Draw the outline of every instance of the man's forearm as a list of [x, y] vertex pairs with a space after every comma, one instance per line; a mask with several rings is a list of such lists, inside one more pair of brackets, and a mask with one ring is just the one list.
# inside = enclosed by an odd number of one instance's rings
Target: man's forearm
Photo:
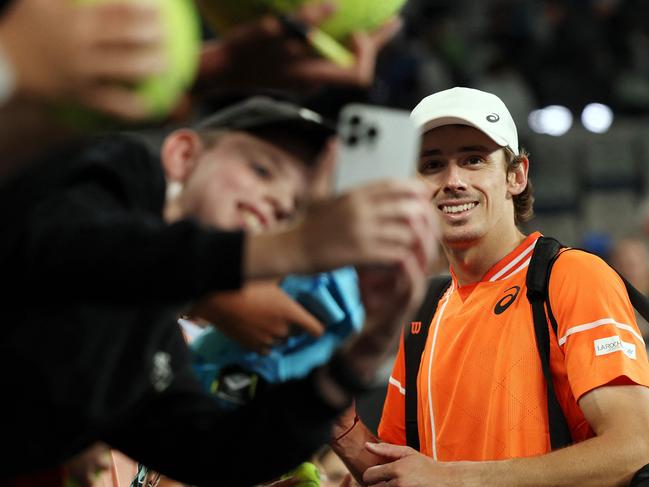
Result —
[[345, 432], [340, 433], [337, 439], [332, 439], [331, 444], [332, 448], [341, 459], [355, 479], [362, 485], [362, 476], [366, 469], [372, 466], [382, 463], [382, 458], [369, 452], [365, 447], [365, 442], [378, 442], [378, 439], [360, 420], [352, 426], [350, 424], [351, 429]]
[[608, 433], [542, 456], [490, 462], [456, 463], [457, 467], [464, 470], [467, 485], [504, 487], [511, 486], [607, 486], [627, 485], [635, 472], [649, 461], [649, 440], [635, 435], [627, 435], [622, 432], [610, 431]]

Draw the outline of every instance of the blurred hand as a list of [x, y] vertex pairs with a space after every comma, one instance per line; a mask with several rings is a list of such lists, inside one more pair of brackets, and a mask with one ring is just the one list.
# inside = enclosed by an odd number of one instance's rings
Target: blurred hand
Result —
[[[437, 258], [438, 247], [436, 239], [437, 229], [428, 201], [424, 204], [421, 199], [416, 199], [423, 207], [407, 205], [402, 209], [408, 208], [407, 214], [395, 214], [395, 221], [387, 217], [385, 223], [377, 223], [376, 227], [388, 232], [386, 236], [379, 239], [379, 246], [381, 241], [391, 242], [400, 249], [395, 252], [405, 252], [391, 265], [357, 266], [361, 296], [366, 312], [366, 319], [362, 332], [344, 347], [342, 352], [345, 356], [346, 362], [363, 380], [370, 382], [378, 369], [392, 352], [394, 352], [404, 323], [413, 315], [423, 299], [427, 283], [427, 271], [432, 261]], [[396, 222], [401, 222], [401, 228], [389, 229], [389, 225]]]
[[320, 154], [318, 156], [310, 176], [308, 196], [310, 200], [317, 201], [331, 196], [333, 188], [333, 181], [338, 155], [338, 146], [339, 142], [336, 136], [328, 140]]
[[267, 354], [272, 347], [282, 342], [290, 333], [293, 326], [297, 326], [313, 336], [320, 336], [324, 330], [323, 325], [303, 307], [289, 296], [275, 282], [254, 282], [247, 285], [239, 291], [213, 294], [199, 301], [190, 314], [208, 321], [242, 346], [258, 353]]
[[311, 273], [331, 270], [348, 265], [363, 266], [372, 265], [386, 267], [392, 266], [409, 268], [419, 264], [426, 269], [436, 249], [434, 216], [430, 206], [430, 189], [420, 181], [413, 179], [398, 181], [392, 180], [373, 183], [334, 197], [313, 202], [293, 224], [290, 229], [248, 236], [244, 248], [244, 259], [243, 274], [246, 279], [254, 279], [285, 275], [289, 273]]
[[434, 240], [434, 222], [429, 200], [429, 189], [418, 180], [386, 181], [373, 183], [332, 198], [316, 202], [307, 209], [299, 229], [302, 233], [303, 246], [312, 262], [320, 269], [336, 268], [345, 265], [402, 265], [412, 256], [422, 263], [426, 263]]
[[[279, 21], [274, 16], [265, 16], [255, 21], [233, 28], [220, 41], [205, 44], [199, 74], [199, 86], [205, 88], [231, 89], [270, 88], [299, 91], [312, 91], [326, 85], [357, 87], [366, 87], [372, 83], [377, 53], [396, 33], [402, 25], [401, 19], [393, 18], [371, 33], [360, 32], [351, 36], [349, 48], [357, 60], [350, 68], [343, 68], [317, 54], [303, 41], [286, 32]], [[330, 3], [310, 3], [295, 12], [295, 18], [305, 24], [315, 26], [321, 23], [335, 11], [335, 5]]]
[[395, 269], [379, 269], [359, 270], [359, 282], [363, 301], [366, 311], [366, 319], [362, 332], [343, 351], [346, 357], [346, 363], [357, 373], [360, 378], [369, 383], [374, 379], [376, 372], [396, 350], [403, 326], [413, 315], [423, 299], [427, 282], [426, 267], [420, 267], [415, 258], [408, 258], [405, 263]]
[[472, 462], [446, 462], [440, 463], [425, 455], [407, 446], [395, 445], [387, 443], [381, 443], [367, 442], [366, 449], [370, 452], [384, 459], [383, 463], [368, 468], [363, 475], [364, 484], [368, 486], [402, 485], [412, 487], [424, 487], [432, 485], [438, 486], [475, 485], [471, 480], [476, 477], [467, 477], [466, 473], [470, 472]]
[[162, 48], [163, 33], [156, 1], [99, 2], [91, 5], [79, 5], [70, 0], [14, 0], [0, 21], [0, 42], [16, 71], [19, 96], [50, 101], [68, 100], [126, 119], [139, 119], [146, 116], [145, 107], [129, 86], [153, 74], [161, 72], [166, 68]]
[[[352, 477], [351, 474], [346, 474], [339, 485], [339, 487], [352, 487], [357, 485], [359, 485], [354, 482]], [[327, 486], [322, 486], [325, 487]]]
[[85, 487], [91, 487], [99, 474], [104, 470], [110, 469], [110, 464], [109, 450], [108, 446], [102, 443], [96, 443], [91, 446], [67, 462], [64, 466], [68, 476], [75, 481], [79, 485]]

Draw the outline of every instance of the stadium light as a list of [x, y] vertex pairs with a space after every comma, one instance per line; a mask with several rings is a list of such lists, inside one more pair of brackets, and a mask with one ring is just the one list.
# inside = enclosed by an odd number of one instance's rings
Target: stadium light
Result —
[[553, 136], [561, 136], [568, 132], [572, 126], [573, 120], [572, 114], [568, 108], [560, 105], [551, 105], [544, 108], [532, 111], [528, 117], [528, 123], [530, 127], [535, 133], [546, 134]]
[[612, 125], [614, 117], [612, 109], [606, 105], [599, 103], [590, 103], [584, 107], [581, 116], [582, 125], [589, 131], [600, 134], [606, 132]]

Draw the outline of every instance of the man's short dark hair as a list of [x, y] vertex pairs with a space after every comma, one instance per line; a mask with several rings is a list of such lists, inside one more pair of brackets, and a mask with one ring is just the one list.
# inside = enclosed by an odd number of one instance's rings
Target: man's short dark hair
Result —
[[[533, 207], [534, 198], [533, 193], [533, 184], [528, 176], [527, 184], [523, 192], [513, 197], [515, 216], [515, 222], [517, 226], [528, 221], [534, 216]], [[521, 148], [519, 156], [515, 154], [512, 150], [505, 146], [504, 150], [507, 172], [513, 171], [520, 165], [523, 160], [528, 158], [529, 154], [525, 149]]]

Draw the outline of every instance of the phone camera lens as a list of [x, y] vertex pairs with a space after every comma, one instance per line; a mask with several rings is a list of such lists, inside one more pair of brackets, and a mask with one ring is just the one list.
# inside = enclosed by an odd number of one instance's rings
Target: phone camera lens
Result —
[[354, 134], [353, 134], [348, 137], [347, 137], [346, 141], [347, 145], [352, 146], [354, 146], [358, 144], [359, 140], [358, 136]]
[[371, 127], [367, 130], [367, 134], [368, 138], [373, 139], [377, 137], [378, 135], [378, 129], [375, 127]]
[[360, 116], [356, 115], [353, 115], [350, 119], [349, 123], [353, 126], [357, 126], [361, 123], [361, 119]]

